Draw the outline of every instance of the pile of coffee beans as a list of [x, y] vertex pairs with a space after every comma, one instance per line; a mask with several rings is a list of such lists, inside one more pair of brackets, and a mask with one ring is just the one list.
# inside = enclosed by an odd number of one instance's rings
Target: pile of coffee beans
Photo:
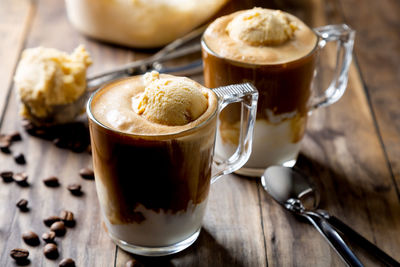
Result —
[[90, 152], [90, 141], [89, 132], [88, 128], [86, 124], [82, 122], [74, 122], [60, 125], [44, 126], [38, 126], [27, 120], [23, 121], [23, 126], [27, 133], [31, 135], [45, 140], [52, 141], [54, 145], [60, 148], [64, 149], [68, 149], [75, 152], [79, 153], [87, 151]]
[[11, 154], [11, 152], [10, 148], [13, 142], [21, 141], [22, 140], [21, 136], [19, 132], [13, 132], [15, 133], [8, 134], [4, 134], [0, 135], [0, 151], [1, 151], [6, 154]]
[[[52, 140], [58, 146], [64, 148], [68, 148], [76, 152], [81, 152], [87, 150], [89, 143], [87, 127], [82, 124], [73, 124], [72, 125], [57, 126], [50, 128], [42, 128], [31, 125], [25, 124], [25, 129], [31, 134], [45, 139]], [[59, 216], [53, 215], [44, 219], [43, 223], [50, 229], [46, 232], [42, 233], [41, 238], [44, 242], [43, 249], [43, 254], [47, 259], [54, 260], [59, 257], [58, 247], [56, 243], [56, 238], [67, 235], [67, 228], [75, 227], [76, 223], [73, 212], [64, 209]], [[0, 171], [0, 176], [4, 183], [15, 183], [19, 186], [24, 187], [29, 187], [28, 174], [24, 172], [15, 172], [8, 170]], [[12, 134], [0, 135], [0, 152], [7, 154], [12, 154], [11, 146], [13, 142], [22, 140], [21, 136], [18, 131]], [[10, 251], [10, 255], [18, 265], [26, 265], [30, 264], [29, 255], [29, 251], [24, 248], [16, 248]], [[22, 234], [22, 240], [29, 246], [39, 246], [41, 242], [38, 234], [33, 231], [27, 231]], [[60, 186], [59, 178], [55, 176], [50, 176], [42, 179], [43, 184], [49, 188], [56, 188]], [[16, 202], [16, 207], [22, 212], [26, 212], [30, 211], [28, 199], [22, 198]], [[66, 186], [73, 196], [80, 196], [83, 194], [80, 183]], [[89, 180], [94, 180], [94, 172], [89, 168], [84, 168], [79, 171], [79, 175], [84, 179]], [[66, 258], [59, 261], [59, 266], [70, 267], [76, 266], [74, 260], [70, 258]], [[25, 156], [20, 152], [13, 157], [17, 164], [26, 164]]]

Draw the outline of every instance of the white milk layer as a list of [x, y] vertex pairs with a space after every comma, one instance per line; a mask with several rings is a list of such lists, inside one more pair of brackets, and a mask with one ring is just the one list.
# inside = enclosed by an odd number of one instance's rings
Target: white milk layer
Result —
[[[292, 142], [292, 133], [291, 120], [284, 120], [283, 122], [276, 124], [270, 124], [265, 121], [267, 120], [256, 120], [254, 128], [254, 133], [252, 151], [250, 158], [243, 167], [246, 168], [265, 168], [271, 165], [281, 165], [289, 161], [295, 160], [299, 152], [301, 143], [300, 141], [295, 143]], [[218, 131], [217, 133], [216, 154], [219, 158], [225, 159], [233, 154], [237, 148], [234, 144], [223, 142], [222, 141]]]
[[200, 229], [206, 208], [207, 199], [201, 203], [196, 205], [189, 203], [189, 206], [186, 211], [178, 212], [174, 214], [170, 212], [165, 212], [161, 210], [157, 212], [147, 209], [144, 206], [140, 205], [134, 210], [142, 213], [145, 218], [146, 219], [139, 223], [123, 224], [111, 224], [105, 215], [103, 213], [103, 217], [108, 231], [113, 237], [136, 246], [153, 247], [159, 247], [170, 246], [179, 242], [183, 241], [188, 238]]

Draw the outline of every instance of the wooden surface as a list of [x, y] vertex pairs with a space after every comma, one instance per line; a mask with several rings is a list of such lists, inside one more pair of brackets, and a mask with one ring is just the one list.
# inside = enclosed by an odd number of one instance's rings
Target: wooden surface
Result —
[[[40, 45], [70, 51], [82, 42], [92, 54], [94, 63], [88, 74], [92, 74], [149, 55], [151, 51], [137, 51], [100, 43], [81, 35], [68, 24], [63, 1], [46, 0], [1, 0], [0, 5], [0, 107], [0, 133], [8, 133], [18, 130], [23, 134], [23, 141], [12, 146], [13, 153], [23, 152], [28, 160], [25, 166], [16, 165], [12, 157], [0, 152], [0, 170], [27, 171], [30, 187], [20, 187], [14, 183], [6, 184], [0, 181], [0, 266], [15, 266], [8, 253], [15, 247], [29, 248], [31, 266], [55, 266], [65, 256], [76, 260], [78, 266], [124, 266], [126, 261], [133, 258], [148, 266], [343, 266], [342, 262], [321, 236], [308, 224], [297, 219], [277, 205], [263, 190], [259, 180], [232, 175], [225, 177], [212, 186], [207, 211], [200, 236], [193, 246], [176, 255], [154, 259], [143, 258], [126, 253], [115, 246], [102, 229], [94, 182], [81, 179], [77, 171], [82, 167], [91, 166], [91, 156], [86, 153], [76, 153], [55, 147], [51, 142], [28, 135], [22, 127], [12, 81], [16, 65], [23, 49]], [[357, 31], [353, 63], [351, 67], [348, 89], [339, 102], [327, 108], [317, 110], [310, 118], [298, 165], [316, 180], [321, 189], [321, 207], [340, 218], [395, 258], [400, 261], [400, 111], [399, 107], [400, 95], [400, 3], [395, 0], [376, 1], [334, 0], [272, 1], [268, 6], [292, 12], [313, 27], [336, 23], [347, 23]], [[37, 247], [30, 247], [23, 243], [20, 233], [31, 230], [41, 234], [48, 230], [41, 220], [51, 215], [57, 215], [64, 209], [73, 211], [77, 219], [77, 226], [69, 229], [66, 236], [58, 239], [60, 258], [55, 261], [45, 259], [42, 253], [43, 243]], [[61, 186], [54, 189], [45, 187], [41, 180], [54, 174], [60, 178]], [[84, 195], [79, 197], [72, 196], [65, 187], [74, 181], [83, 186]], [[367, 266], [378, 265], [367, 253], [354, 246], [356, 253]], [[29, 200], [30, 211], [22, 214], [14, 205], [21, 197]], [[325, 75], [334, 61], [334, 54], [330, 50], [323, 56]]]

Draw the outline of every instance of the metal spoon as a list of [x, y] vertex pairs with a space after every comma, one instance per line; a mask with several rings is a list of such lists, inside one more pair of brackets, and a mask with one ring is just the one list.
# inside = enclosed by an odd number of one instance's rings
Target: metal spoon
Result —
[[278, 166], [273, 166], [266, 169], [261, 179], [263, 187], [274, 199], [288, 210], [309, 220], [312, 224], [322, 235], [345, 262], [350, 266], [363, 266], [359, 259], [354, 254], [335, 230], [325, 219], [323, 216], [311, 210], [316, 208], [318, 203], [318, 197], [314, 197], [316, 192], [315, 187], [311, 186], [308, 180], [303, 176], [289, 168]]
[[335, 230], [336, 229], [351, 240], [368, 251], [372, 255], [379, 259], [388, 266], [400, 266], [400, 263], [395, 260], [375, 245], [366, 239], [339, 219], [330, 215], [327, 211], [321, 210], [316, 210], [319, 203], [319, 194], [315, 186], [309, 178], [290, 168], [279, 166], [273, 166], [266, 169], [261, 179], [262, 184], [265, 190], [279, 203], [289, 210], [308, 219], [326, 239], [348, 265], [353, 266], [362, 266], [362, 265]]

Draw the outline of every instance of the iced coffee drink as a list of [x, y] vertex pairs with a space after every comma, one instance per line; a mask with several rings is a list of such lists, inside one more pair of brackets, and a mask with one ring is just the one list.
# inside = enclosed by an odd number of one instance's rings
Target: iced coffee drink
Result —
[[[279, 164], [293, 165], [300, 148], [300, 142], [304, 134], [307, 119], [308, 105], [311, 94], [311, 86], [315, 65], [317, 38], [316, 34], [299, 19], [283, 11], [255, 8], [250, 10], [241, 11], [219, 18], [210, 25], [204, 34], [203, 41], [204, 78], [206, 86], [213, 87], [243, 82], [252, 82], [259, 91], [259, 97], [252, 154], [249, 160], [239, 172], [247, 169], [262, 170], [270, 165]], [[238, 143], [240, 132], [238, 125], [240, 118], [240, 105], [234, 104], [224, 109], [219, 116], [220, 124], [220, 133], [217, 138], [216, 154], [226, 157], [233, 153]], [[245, 171], [244, 174], [253, 175], [258, 173]]]
[[147, 247], [166, 247], [191, 237], [195, 240], [199, 232], [205, 210], [210, 185], [211, 167], [216, 126], [217, 97], [212, 91], [189, 79], [151, 72], [145, 75], [131, 78], [109, 84], [95, 95], [90, 106], [92, 116], [90, 126], [97, 193], [102, 209], [105, 224], [111, 237], [123, 247], [124, 243]]

